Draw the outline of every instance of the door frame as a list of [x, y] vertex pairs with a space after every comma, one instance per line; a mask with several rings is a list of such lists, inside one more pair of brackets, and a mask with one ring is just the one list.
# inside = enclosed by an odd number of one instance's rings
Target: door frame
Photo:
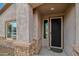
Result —
[[[63, 49], [64, 47], [64, 39], [63, 38], [64, 34], [63, 29], [64, 31], [63, 26], [63, 17], [59, 16], [61, 17], [51, 17], [50, 20], [50, 40], [49, 38], [50, 42], [49, 41], [50, 48], [54, 48]], [[51, 20], [54, 19], [58, 19], [56, 18], [61, 18], [61, 47], [59, 47], [51, 46]]]

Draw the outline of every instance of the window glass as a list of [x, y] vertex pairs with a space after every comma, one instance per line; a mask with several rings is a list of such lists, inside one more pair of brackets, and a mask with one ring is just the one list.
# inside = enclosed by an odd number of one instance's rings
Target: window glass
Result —
[[7, 24], [6, 29], [7, 33], [6, 34], [7, 38], [17, 39], [16, 38], [16, 21], [9, 21], [11, 22], [7, 22], [6, 26]]
[[48, 20], [44, 20], [44, 38], [46, 39], [48, 35]]

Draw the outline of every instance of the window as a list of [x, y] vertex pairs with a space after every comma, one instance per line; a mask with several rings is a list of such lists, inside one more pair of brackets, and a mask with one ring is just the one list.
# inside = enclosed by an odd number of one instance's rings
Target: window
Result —
[[6, 23], [6, 38], [9, 38], [16, 39], [16, 21], [10, 21]]
[[46, 39], [48, 35], [48, 20], [44, 20], [44, 38]]

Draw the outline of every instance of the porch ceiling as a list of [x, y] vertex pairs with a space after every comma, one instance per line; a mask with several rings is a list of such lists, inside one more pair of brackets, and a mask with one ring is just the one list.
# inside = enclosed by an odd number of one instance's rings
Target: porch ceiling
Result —
[[64, 13], [67, 8], [68, 8], [70, 4], [66, 3], [45, 3], [41, 5], [36, 8], [38, 10], [39, 10], [42, 15], [52, 14], [63, 13]]

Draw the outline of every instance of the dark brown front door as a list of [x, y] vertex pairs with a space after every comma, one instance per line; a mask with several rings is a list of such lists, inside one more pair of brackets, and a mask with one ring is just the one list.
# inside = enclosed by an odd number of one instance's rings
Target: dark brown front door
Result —
[[50, 42], [51, 47], [56, 47], [59, 48], [57, 47], [61, 48], [62, 47], [61, 44], [62, 46], [61, 42], [62, 44], [61, 36], [61, 32], [62, 34], [61, 29], [62, 29], [61, 26], [61, 18], [54, 18], [50, 20], [51, 24], [50, 28], [51, 26], [50, 30], [51, 28], [51, 35], [50, 39], [51, 37]]

